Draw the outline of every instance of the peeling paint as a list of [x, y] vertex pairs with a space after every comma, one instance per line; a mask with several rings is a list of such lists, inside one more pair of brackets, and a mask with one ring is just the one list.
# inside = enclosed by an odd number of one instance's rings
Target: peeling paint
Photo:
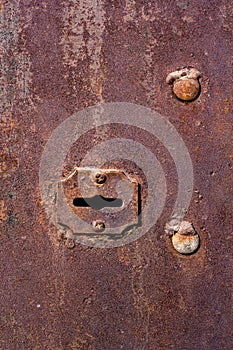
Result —
[[69, 67], [73, 82], [73, 93], [78, 93], [77, 89], [75, 75], [75, 71], [71, 68], [75, 68], [78, 62], [88, 60], [89, 70], [88, 75], [89, 77], [87, 83], [92, 91], [98, 98], [99, 102], [103, 102], [102, 95], [103, 71], [101, 63], [102, 63], [102, 52], [103, 36], [105, 28], [105, 12], [103, 4], [103, 1], [94, 0], [94, 1], [87, 0], [76, 2], [78, 1], [71, 0], [63, 3], [64, 7], [63, 22], [64, 22], [63, 35], [61, 41], [63, 49], [63, 59], [64, 65]]
[[[29, 92], [32, 81], [32, 77], [30, 71], [30, 56], [24, 46], [25, 42], [25, 38], [20, 35], [22, 28], [21, 21], [22, 21], [19, 4], [18, 0], [14, 0], [10, 1], [5, 1], [1, 4], [0, 19], [0, 35], [1, 41], [0, 54], [2, 58], [1, 67], [1, 74], [0, 83], [2, 87], [1, 100], [1, 107], [5, 110], [11, 110], [16, 102], [25, 105], [31, 105], [32, 103]], [[25, 27], [30, 19], [30, 13], [28, 19], [23, 19]], [[19, 40], [20, 42], [20, 48], [19, 45]]]

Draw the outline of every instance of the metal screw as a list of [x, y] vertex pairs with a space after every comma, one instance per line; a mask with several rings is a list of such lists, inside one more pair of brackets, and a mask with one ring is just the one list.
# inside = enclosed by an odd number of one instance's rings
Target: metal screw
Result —
[[198, 248], [200, 244], [200, 239], [192, 224], [186, 221], [182, 221], [179, 226], [179, 227], [178, 231], [173, 234], [172, 237], [172, 244], [176, 251], [182, 254], [191, 254], [195, 252]]
[[173, 91], [177, 98], [183, 101], [191, 101], [195, 100], [198, 96], [200, 92], [200, 84], [198, 79], [201, 75], [199, 71], [193, 68], [184, 68], [171, 73], [167, 76], [166, 82], [169, 84], [173, 84]]
[[106, 182], [107, 178], [107, 176], [103, 173], [98, 173], [96, 174], [95, 175], [95, 182], [98, 184], [102, 184]]
[[95, 220], [97, 221], [93, 221], [92, 224], [93, 227], [95, 232], [103, 232], [105, 229], [105, 224], [104, 222], [100, 220]]

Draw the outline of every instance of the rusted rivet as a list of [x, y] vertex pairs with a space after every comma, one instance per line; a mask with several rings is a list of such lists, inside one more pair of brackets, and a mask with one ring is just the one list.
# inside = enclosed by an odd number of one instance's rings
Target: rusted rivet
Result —
[[177, 98], [186, 101], [191, 101], [195, 99], [198, 95], [199, 94], [200, 86], [198, 81], [194, 79], [183, 79], [181, 80], [176, 80], [173, 85], [173, 91]]
[[65, 246], [69, 249], [73, 249], [75, 247], [75, 243], [73, 239], [68, 237], [65, 241]]
[[186, 221], [182, 221], [179, 226], [178, 231], [173, 233], [172, 238], [172, 244], [176, 251], [182, 254], [191, 254], [197, 251], [198, 248], [200, 243], [200, 239], [199, 236], [194, 228], [192, 224]]
[[95, 182], [99, 185], [105, 183], [107, 179], [107, 176], [103, 173], [96, 173], [95, 176]]
[[199, 78], [202, 75], [199, 71], [194, 68], [185, 68], [178, 70], [169, 74], [166, 79], [167, 84], [173, 84], [173, 91], [176, 96], [179, 100], [186, 101], [192, 101], [196, 99], [199, 95], [200, 91], [200, 87]]
[[97, 221], [93, 221], [92, 224], [93, 227], [95, 232], [103, 232], [105, 228], [105, 224], [104, 222], [100, 220], [95, 220]]

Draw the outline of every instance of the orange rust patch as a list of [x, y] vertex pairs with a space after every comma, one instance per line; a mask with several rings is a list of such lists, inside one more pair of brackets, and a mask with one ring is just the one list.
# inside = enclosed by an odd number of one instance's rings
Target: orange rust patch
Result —
[[4, 200], [0, 200], [0, 221], [3, 222], [1, 221], [6, 221], [8, 217], [9, 216], [5, 213], [7, 213], [7, 209], [5, 205]]
[[0, 14], [2, 14], [2, 16], [5, 12], [5, 7], [3, 2], [1, 2], [0, 5]]
[[0, 176], [4, 179], [8, 177], [10, 172], [13, 171], [17, 170], [18, 166], [19, 166], [19, 162], [18, 158], [13, 158], [10, 154], [6, 153], [4, 154], [2, 154], [0, 164]]

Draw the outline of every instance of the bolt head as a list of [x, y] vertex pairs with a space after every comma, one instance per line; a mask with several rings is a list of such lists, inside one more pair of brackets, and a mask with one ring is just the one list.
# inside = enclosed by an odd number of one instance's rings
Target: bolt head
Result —
[[174, 84], [173, 85], [173, 91], [177, 98], [184, 101], [192, 101], [198, 97], [200, 90], [200, 85], [198, 79], [186, 78], [185, 77], [180, 79], [175, 80]]
[[96, 184], [100, 185], [105, 183], [107, 179], [107, 176], [103, 173], [96, 173], [95, 176], [95, 180]]
[[105, 229], [105, 224], [104, 222], [100, 220], [95, 220], [97, 221], [93, 221], [92, 224], [93, 227], [95, 232], [103, 232]]

